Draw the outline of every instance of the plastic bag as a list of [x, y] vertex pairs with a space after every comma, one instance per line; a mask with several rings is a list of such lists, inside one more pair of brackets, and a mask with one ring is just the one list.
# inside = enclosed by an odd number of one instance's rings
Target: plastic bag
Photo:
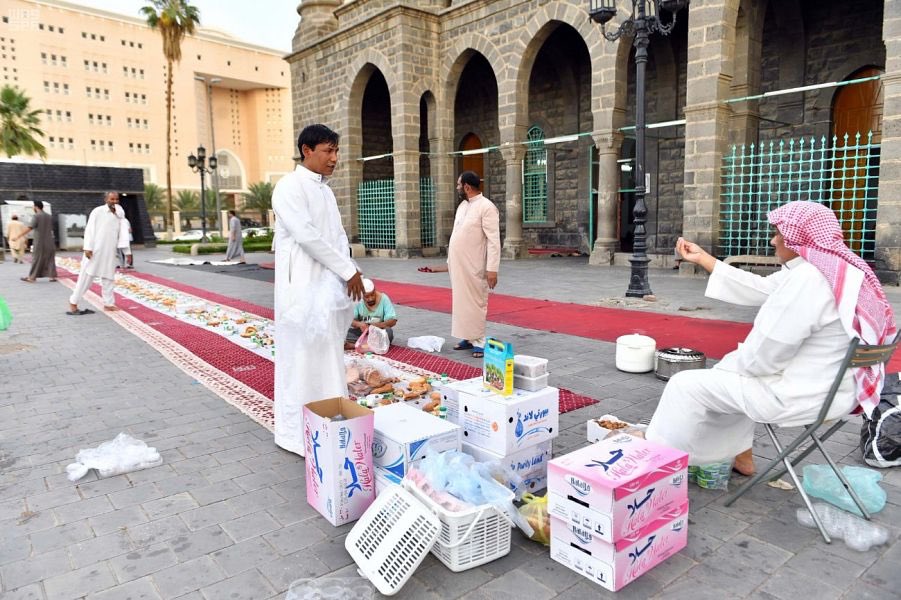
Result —
[[387, 353], [390, 347], [390, 340], [386, 330], [375, 326], [369, 326], [364, 334], [368, 333], [366, 344], [371, 352], [381, 355]]
[[868, 465], [879, 468], [886, 468], [901, 465], [901, 409], [898, 405], [898, 395], [901, 391], [901, 386], [897, 372], [885, 376], [884, 386], [880, 395], [881, 401], [874, 410], [870, 418], [864, 417], [860, 435], [860, 446], [864, 460]]
[[12, 322], [12, 316], [7, 304], [4, 299], [0, 296], [0, 331], [6, 330], [10, 326]]
[[444, 338], [436, 336], [419, 336], [417, 337], [412, 337], [407, 339], [407, 346], [411, 348], [424, 350], [430, 352], [440, 352], [445, 341]]
[[[856, 515], [862, 516], [860, 511], [849, 494], [844, 488], [840, 480], [829, 465], [804, 465], [803, 470], [803, 478], [802, 485], [805, 491], [810, 495], [821, 499]], [[866, 509], [872, 514], [881, 511], [885, 506], [887, 494], [878, 484], [883, 478], [881, 473], [867, 468], [851, 466], [842, 466], [842, 472], [861, 500]]]
[[700, 488], [715, 490], [727, 490], [733, 464], [732, 460], [719, 463], [714, 463], [702, 465], [689, 465], [688, 472], [689, 481], [696, 483]]
[[66, 467], [69, 481], [75, 481], [83, 477], [92, 468], [97, 470], [100, 477], [107, 477], [161, 465], [163, 460], [156, 448], [148, 447], [146, 443], [125, 433], [121, 433], [111, 441], [105, 442], [95, 448], [79, 450], [75, 458], [75, 462]]
[[300, 579], [292, 582], [284, 600], [370, 600], [375, 597], [374, 589], [367, 579], [360, 577], [323, 577], [316, 579]]
[[[857, 551], [866, 552], [873, 546], [879, 546], [889, 541], [889, 533], [886, 528], [841, 510], [831, 505], [817, 502], [813, 505], [827, 532], [831, 537], [843, 539], [848, 547]], [[814, 528], [816, 525], [809, 511], [804, 508], [798, 508], [796, 514], [797, 520], [803, 527]]]
[[354, 306], [347, 294], [346, 283], [330, 271], [325, 271], [318, 281], [305, 286], [294, 303], [284, 311], [282, 322], [289, 335], [307, 342], [317, 342], [331, 337], [333, 330], [346, 328], [352, 319]]
[[524, 503], [519, 509], [520, 515], [526, 519], [535, 532], [529, 538], [546, 546], [550, 545], [550, 519], [547, 508], [548, 502], [547, 496], [539, 497], [526, 492], [522, 499]]

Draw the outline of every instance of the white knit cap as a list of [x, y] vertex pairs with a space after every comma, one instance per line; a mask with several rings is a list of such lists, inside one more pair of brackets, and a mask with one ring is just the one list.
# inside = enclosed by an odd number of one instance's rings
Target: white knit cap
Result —
[[375, 286], [372, 280], [363, 277], [362, 281], [364, 290], [364, 293], [371, 293], [375, 290]]

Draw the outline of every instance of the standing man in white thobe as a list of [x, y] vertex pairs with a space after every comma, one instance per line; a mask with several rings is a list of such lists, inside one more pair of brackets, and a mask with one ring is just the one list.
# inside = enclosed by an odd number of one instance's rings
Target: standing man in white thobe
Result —
[[246, 263], [244, 254], [242, 229], [240, 220], [237, 216], [235, 210], [230, 210], [228, 214], [230, 215], [229, 222], [229, 235], [225, 261], [233, 261], [237, 260], [242, 264]]
[[[69, 309], [66, 314], [71, 315], [81, 315], [93, 313], [90, 309], [78, 310], [78, 304], [95, 278], [100, 277], [105, 311], [116, 311], [114, 292], [114, 280], [119, 247], [122, 243], [122, 221], [125, 217], [124, 211], [119, 205], [119, 196], [117, 192], [106, 192], [105, 204], [94, 209], [90, 214], [85, 228], [83, 248], [84, 252], [79, 276], [74, 290], [69, 299]], [[127, 232], [124, 241], [127, 245]]]
[[274, 407], [275, 411], [275, 443], [282, 448], [304, 456], [303, 421], [303, 406], [312, 401], [347, 395], [343, 351], [343, 340], [353, 316], [353, 305], [363, 297], [362, 275], [351, 260], [348, 239], [343, 228], [336, 200], [327, 179], [334, 171], [338, 156], [339, 135], [322, 124], [305, 127], [297, 139], [301, 162], [292, 173], [278, 181], [273, 193], [273, 209], [277, 217], [275, 225], [275, 309], [276, 337]]

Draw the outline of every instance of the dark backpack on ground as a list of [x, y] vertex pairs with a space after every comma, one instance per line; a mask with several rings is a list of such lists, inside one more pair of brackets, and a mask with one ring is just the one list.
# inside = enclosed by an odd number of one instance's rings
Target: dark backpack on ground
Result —
[[880, 396], [880, 404], [874, 408], [871, 418], [864, 417], [860, 437], [860, 445], [864, 461], [870, 466], [884, 468], [901, 465], [901, 409], [898, 405], [898, 396], [901, 392], [901, 384], [898, 373], [886, 375], [883, 389]]

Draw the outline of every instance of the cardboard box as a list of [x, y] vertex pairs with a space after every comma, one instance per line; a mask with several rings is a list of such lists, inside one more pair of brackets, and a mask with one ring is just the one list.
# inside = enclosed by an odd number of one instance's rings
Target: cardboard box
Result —
[[514, 389], [511, 395], [503, 397], [482, 388], [480, 384], [472, 385], [471, 380], [458, 387], [458, 409], [463, 429], [463, 440], [504, 457], [558, 436], [559, 424], [559, 389], [552, 387], [547, 387], [534, 392]]
[[548, 440], [506, 456], [502, 456], [469, 443], [463, 443], [463, 451], [472, 456], [479, 462], [497, 461], [502, 465], [523, 478], [523, 491], [533, 493], [547, 488], [547, 467], [552, 455], [552, 440]]
[[374, 467], [375, 477], [375, 491], [377, 496], [384, 492], [392, 486], [401, 484], [402, 478], [398, 477], [392, 473], [380, 467]]
[[374, 436], [372, 446], [373, 463], [401, 478], [405, 476], [411, 465], [432, 453], [461, 449], [461, 429], [458, 425], [436, 417], [403, 403], [397, 403], [382, 407], [375, 411]]
[[[336, 526], [359, 519], [375, 498], [375, 488], [372, 453], [374, 416], [371, 410], [344, 398], [334, 398], [309, 403], [304, 406], [303, 415], [307, 501], [331, 523]], [[338, 415], [343, 415], [343, 420], [333, 420]]]
[[683, 504], [687, 498], [687, 465], [688, 457], [686, 453], [625, 434], [621, 434], [552, 460], [548, 469], [548, 510], [551, 515], [566, 521], [579, 522], [603, 540], [613, 542], [638, 531], [661, 515]]
[[626, 585], [676, 553], [687, 545], [688, 503], [686, 502], [651, 522], [638, 533], [613, 543], [601, 540], [586, 529], [551, 517], [551, 558], [611, 591], [617, 591]]
[[469, 382], [476, 381], [481, 387], [482, 377], [480, 376], [469, 380], [459, 381], [447, 383], [433, 381], [433, 390], [441, 393], [441, 404], [447, 408], [447, 420], [458, 425], [462, 425], [459, 415], [458, 405], [459, 401], [460, 388]]
[[483, 364], [483, 376], [485, 386], [494, 392], [503, 396], [509, 396], [513, 391], [514, 352], [511, 344], [489, 337], [485, 341]]

